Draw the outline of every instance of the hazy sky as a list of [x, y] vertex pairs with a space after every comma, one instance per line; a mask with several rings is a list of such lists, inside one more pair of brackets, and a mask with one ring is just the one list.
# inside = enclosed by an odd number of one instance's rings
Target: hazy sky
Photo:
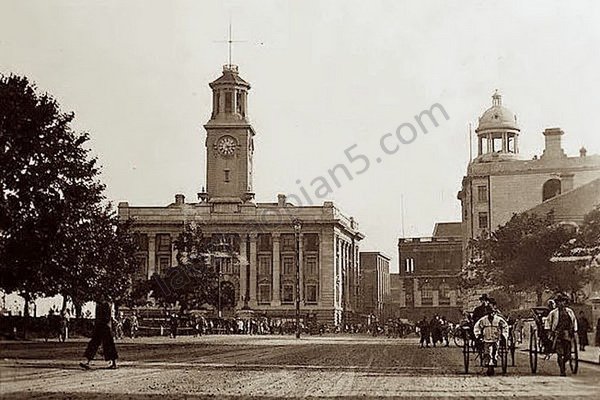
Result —
[[[382, 250], [393, 257], [393, 270], [397, 270], [397, 239], [402, 232], [400, 198], [404, 196], [406, 236], [430, 236], [435, 222], [460, 220], [460, 204], [456, 197], [468, 160], [467, 129], [490, 104], [494, 88], [502, 92], [505, 105], [517, 113], [522, 129], [520, 150], [528, 156], [542, 153], [544, 129], [555, 125], [565, 129], [564, 148], [572, 156], [584, 143], [590, 153], [600, 153], [600, 133], [595, 124], [600, 107], [600, 1], [359, 1], [0, 1], [0, 72], [26, 75], [58, 99], [64, 110], [76, 112], [76, 129], [90, 131], [94, 153], [100, 156], [109, 199], [137, 205], [167, 205], [176, 193], [184, 193], [191, 202], [205, 181], [204, 123], [209, 120], [211, 99], [208, 83], [218, 77], [227, 58], [226, 45], [215, 42], [226, 39], [229, 17], [233, 19], [234, 37], [246, 41], [234, 47], [234, 63], [239, 65], [241, 76], [252, 84], [248, 111], [256, 131], [255, 186], [258, 201], [275, 201], [277, 193], [298, 193], [301, 185], [311, 192], [310, 181], [342, 161], [354, 172], [363, 166], [347, 162], [344, 150], [356, 143], [353, 153], [368, 155], [372, 166], [364, 173], [347, 180], [328, 197], [358, 221], [367, 237], [361, 248]], [[399, 150], [376, 164], [375, 158], [380, 155], [379, 139], [436, 102], [444, 107], [451, 118]]]

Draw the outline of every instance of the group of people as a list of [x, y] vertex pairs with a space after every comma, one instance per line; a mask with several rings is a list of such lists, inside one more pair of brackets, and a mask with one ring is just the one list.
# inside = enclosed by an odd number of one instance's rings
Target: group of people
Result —
[[447, 320], [445, 316], [440, 316], [435, 314], [429, 322], [426, 316], [417, 323], [416, 327], [420, 337], [420, 348], [430, 347], [430, 342], [434, 348], [438, 344], [448, 347], [449, 345], [449, 334], [454, 325]]

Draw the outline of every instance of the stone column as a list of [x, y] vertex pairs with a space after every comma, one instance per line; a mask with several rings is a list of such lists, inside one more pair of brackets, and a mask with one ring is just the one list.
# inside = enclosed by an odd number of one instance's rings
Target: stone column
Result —
[[271, 306], [277, 306], [281, 305], [280, 296], [280, 273], [281, 275], [280, 266], [280, 237], [279, 233], [273, 233], [272, 236], [273, 247], [272, 248], [272, 297]]
[[240, 235], [240, 240], [239, 259], [240, 263], [239, 268], [239, 295], [238, 308], [242, 308], [244, 305], [244, 299], [246, 295], [247, 281], [246, 277], [249, 259], [248, 261], [246, 256], [247, 252], [246, 236]]
[[304, 302], [304, 271], [303, 248], [303, 234], [299, 232], [299, 254], [298, 256], [300, 264], [299, 267], [300, 272], [299, 281], [299, 298], [302, 303]]
[[419, 283], [418, 279], [414, 279], [413, 281], [414, 287], [413, 294], [414, 292], [413, 299], [414, 307], [417, 308], [417, 307], [421, 307], [421, 292], [422, 291], [418, 290]]
[[257, 304], [257, 299], [256, 295], [257, 289], [257, 234], [253, 232], [250, 236], [250, 259], [248, 264], [248, 268], [250, 268], [250, 279], [249, 286], [250, 284], [249, 292], [250, 294], [249, 305], [254, 308]]
[[148, 279], [150, 279], [156, 270], [156, 233], [148, 233]]
[[450, 306], [451, 306], [455, 307], [457, 304], [456, 292], [455, 290], [451, 290], [449, 293], [450, 301]]
[[433, 305], [434, 307], [438, 307], [439, 305], [439, 290], [434, 290], [432, 291], [433, 297]]
[[171, 267], [175, 267], [177, 264], [177, 256], [178, 252], [175, 248], [174, 243], [175, 237], [176, 239], [176, 234], [172, 234], [170, 235], [171, 239]]

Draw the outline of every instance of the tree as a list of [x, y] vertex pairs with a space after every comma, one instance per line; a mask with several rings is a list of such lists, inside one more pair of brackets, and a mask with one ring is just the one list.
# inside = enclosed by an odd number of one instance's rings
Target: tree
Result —
[[99, 170], [96, 158], [90, 156], [90, 150], [85, 147], [89, 139], [88, 133], [75, 133], [70, 126], [75, 114], [61, 112], [57, 101], [48, 94], [38, 94], [35, 86], [25, 77], [0, 75], [0, 191], [0, 288], [8, 292], [17, 291], [28, 301], [37, 296], [63, 294], [79, 302], [107, 295], [113, 298], [122, 297], [123, 285], [133, 267], [131, 263], [133, 252], [126, 227], [119, 228], [117, 218], [103, 196], [104, 185], [98, 180]]
[[204, 304], [215, 305], [218, 301], [218, 275], [212, 264], [212, 259], [215, 249], [211, 239], [204, 236], [200, 228], [190, 225], [186, 225], [185, 229], [174, 242], [174, 246], [177, 251], [177, 265], [152, 276], [152, 295], [162, 306], [172, 306], [178, 303], [182, 312], [188, 309], [199, 308]]
[[470, 247], [473, 257], [462, 275], [463, 287], [498, 287], [506, 291], [521, 293], [536, 293], [538, 306], [542, 301], [542, 294], [546, 291], [572, 290], [586, 283], [587, 275], [578, 265], [571, 265], [569, 271], [558, 267], [553, 258], [576, 234], [570, 225], [554, 224], [554, 217], [552, 212], [543, 217], [528, 213], [516, 214], [505, 224], [492, 233], [471, 242]]

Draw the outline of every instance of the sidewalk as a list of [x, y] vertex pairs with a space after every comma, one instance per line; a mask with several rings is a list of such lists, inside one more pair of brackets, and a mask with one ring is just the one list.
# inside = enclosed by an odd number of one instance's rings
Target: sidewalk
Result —
[[592, 346], [586, 346], [585, 351], [579, 351], [578, 353], [579, 361], [595, 364], [600, 365], [600, 347]]

